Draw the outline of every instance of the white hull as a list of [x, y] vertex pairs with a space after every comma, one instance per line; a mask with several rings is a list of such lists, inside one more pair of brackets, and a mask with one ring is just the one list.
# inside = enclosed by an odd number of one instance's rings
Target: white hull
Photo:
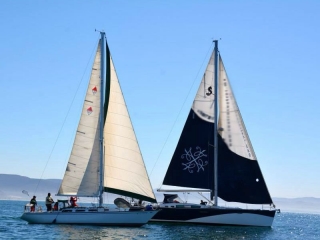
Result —
[[258, 226], [271, 227], [274, 217], [263, 216], [258, 214], [246, 213], [236, 214], [238, 213], [228, 213], [230, 214], [226, 214], [215, 216], [194, 219], [187, 222], [198, 223], [210, 224], [223, 225], [232, 225], [253, 226]]
[[56, 211], [52, 212], [26, 212], [20, 217], [29, 223], [38, 224], [77, 224], [100, 225], [105, 225], [128, 226], [140, 226], [147, 223], [156, 213], [158, 211], [115, 211], [93, 212], [73, 212]]

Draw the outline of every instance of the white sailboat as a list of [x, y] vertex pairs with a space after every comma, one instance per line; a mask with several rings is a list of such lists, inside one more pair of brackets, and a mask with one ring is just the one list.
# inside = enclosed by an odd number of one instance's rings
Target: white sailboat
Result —
[[129, 226], [140, 226], [148, 222], [151, 217], [157, 212], [149, 209], [133, 207], [124, 199], [116, 198], [115, 203], [119, 208], [112, 208], [103, 207], [103, 193], [107, 192], [155, 203], [156, 201], [149, 179], [142, 156], [124, 99], [113, 63], [108, 46], [105, 40], [105, 33], [101, 31], [101, 38], [98, 45], [89, 83], [83, 105], [82, 112], [71, 153], [61, 185], [57, 196], [99, 197], [99, 207], [69, 207], [65, 205], [65, 201], [60, 201], [64, 204], [57, 211], [43, 212], [37, 211], [33, 212], [25, 211], [21, 218], [30, 223], [85, 224]]
[[[158, 191], [172, 193], [164, 195], [164, 201], [158, 206], [161, 210], [150, 221], [157, 221], [226, 225], [272, 226], [276, 210], [269, 193], [243, 121], [228, 78], [222, 59], [218, 51], [218, 41], [214, 41], [215, 47], [203, 76], [188, 117], [164, 179], [163, 185]], [[187, 203], [180, 199], [177, 194], [173, 194], [172, 192], [210, 192], [209, 204], [205, 205]], [[233, 202], [249, 204], [257, 204], [260, 208], [246, 209], [235, 207], [223, 207], [218, 205], [218, 198], [222, 199], [227, 202]]]

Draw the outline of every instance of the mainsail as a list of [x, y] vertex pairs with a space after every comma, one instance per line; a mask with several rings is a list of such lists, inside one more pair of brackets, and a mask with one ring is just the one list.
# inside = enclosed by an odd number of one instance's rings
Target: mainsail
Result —
[[[263, 177], [238, 107], [227, 76], [221, 57], [219, 55], [219, 71], [218, 86], [219, 90], [218, 103], [219, 104], [218, 123], [218, 197], [226, 201], [233, 202], [239, 202], [255, 204], [270, 204], [272, 201]], [[200, 85], [179, 140], [163, 182], [164, 185], [214, 190], [214, 123], [214, 103], [215, 99], [214, 92], [214, 83], [213, 79], [214, 73], [214, 52], [210, 59]]]
[[[108, 46], [107, 44], [106, 49], [106, 76], [104, 110], [104, 124], [103, 135], [104, 139], [103, 150], [104, 157], [103, 176], [103, 185], [104, 191], [152, 202], [156, 202], [137, 140], [124, 99], [115, 69]], [[71, 154], [63, 180], [59, 190], [58, 195], [73, 195], [90, 197], [99, 195], [99, 151], [100, 153], [99, 138], [100, 88], [100, 44], [99, 44], [93, 66], [90, 80], [81, 116]]]
[[100, 100], [100, 88], [101, 84], [100, 79], [101, 44], [99, 43], [93, 65], [90, 79], [85, 98], [80, 119], [77, 130], [70, 157], [66, 169], [60, 188], [57, 195], [68, 195], [66, 196], [74, 195], [86, 197], [98, 196], [99, 186], [99, 154], [100, 150], [99, 143], [99, 128]]

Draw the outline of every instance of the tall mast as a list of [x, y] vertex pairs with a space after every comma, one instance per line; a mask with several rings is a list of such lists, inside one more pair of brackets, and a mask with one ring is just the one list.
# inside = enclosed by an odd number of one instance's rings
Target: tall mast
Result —
[[100, 172], [99, 181], [99, 206], [101, 207], [103, 203], [103, 193], [104, 191], [103, 186], [104, 178], [104, 174], [103, 170], [104, 170], [103, 164], [104, 166], [103, 146], [103, 138], [104, 118], [104, 81], [105, 63], [104, 65], [105, 59], [105, 45], [104, 47], [105, 32], [100, 32], [101, 36], [100, 41], [100, 48], [101, 60], [100, 58], [101, 66], [100, 79], [101, 83], [100, 90], [100, 126], [99, 124], [100, 130], [99, 140], [100, 142], [100, 155], [99, 174]]
[[218, 40], [214, 40], [215, 45], [214, 50], [214, 205], [217, 206], [218, 204]]

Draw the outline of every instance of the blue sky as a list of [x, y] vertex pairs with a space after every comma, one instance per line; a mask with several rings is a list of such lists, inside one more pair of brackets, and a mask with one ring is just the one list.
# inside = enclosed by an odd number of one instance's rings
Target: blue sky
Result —
[[212, 39], [220, 39], [219, 48], [248, 132], [270, 192], [273, 197], [320, 197], [320, 160], [318, 152], [320, 146], [318, 121], [320, 117], [318, 93], [320, 85], [319, 81], [320, 1], [204, 1], [190, 1], [186, 0], [166, 1], [79, 1], [20, 1], [1, 1], [0, 79], [2, 94], [2, 109], [0, 129], [0, 173], [18, 174], [35, 178], [62, 178], [70, 151], [92, 62], [92, 57], [99, 35], [94, 29], [105, 30], [107, 38], [135, 130], [153, 187], [159, 187], [163, 178], [186, 118], [212, 48]]

